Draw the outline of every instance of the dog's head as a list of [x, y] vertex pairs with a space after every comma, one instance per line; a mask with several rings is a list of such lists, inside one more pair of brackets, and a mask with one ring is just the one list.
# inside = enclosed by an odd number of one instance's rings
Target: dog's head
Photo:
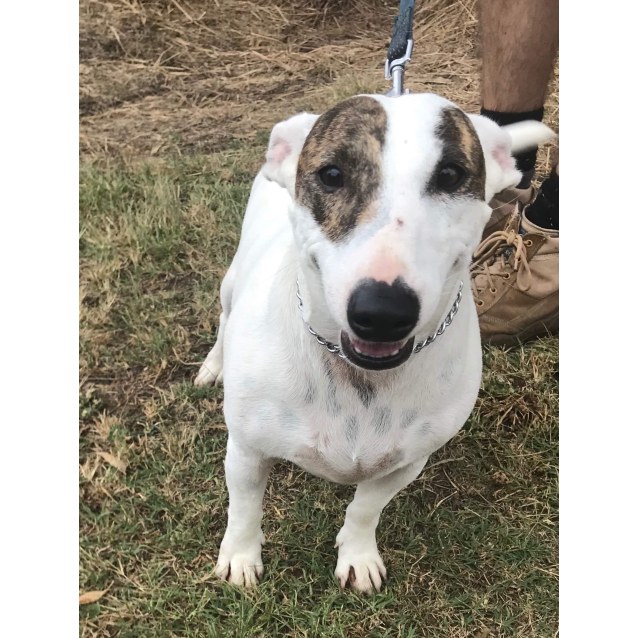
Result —
[[511, 136], [487, 118], [467, 115], [452, 103], [434, 94], [421, 94], [390, 98], [379, 96], [358, 96], [344, 101], [319, 117], [303, 113], [273, 127], [263, 175], [287, 189], [293, 200], [291, 219], [304, 274], [302, 285], [306, 316], [323, 336], [338, 340], [351, 363], [367, 369], [394, 368], [410, 356], [415, 338], [424, 338], [432, 333], [453, 300], [461, 280], [467, 275], [469, 264], [491, 210], [487, 203], [500, 190], [514, 185], [521, 179], [513, 158]]

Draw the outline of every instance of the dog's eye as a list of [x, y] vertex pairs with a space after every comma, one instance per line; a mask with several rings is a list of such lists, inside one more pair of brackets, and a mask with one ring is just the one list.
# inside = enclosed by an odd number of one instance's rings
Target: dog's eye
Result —
[[464, 181], [466, 177], [466, 171], [457, 164], [450, 163], [443, 166], [439, 171], [437, 178], [437, 189], [449, 193], [454, 192]]
[[318, 175], [321, 182], [328, 192], [333, 192], [341, 188], [344, 184], [343, 176], [340, 169], [332, 164], [319, 170]]

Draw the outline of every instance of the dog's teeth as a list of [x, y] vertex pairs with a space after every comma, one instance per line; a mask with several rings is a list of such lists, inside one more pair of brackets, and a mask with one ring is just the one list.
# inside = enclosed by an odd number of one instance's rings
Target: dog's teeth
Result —
[[400, 347], [386, 354], [376, 354], [371, 352], [363, 351], [353, 343], [352, 345], [355, 352], [358, 354], [371, 358], [375, 358], [382, 359], [386, 358], [390, 356], [396, 356], [400, 351]]

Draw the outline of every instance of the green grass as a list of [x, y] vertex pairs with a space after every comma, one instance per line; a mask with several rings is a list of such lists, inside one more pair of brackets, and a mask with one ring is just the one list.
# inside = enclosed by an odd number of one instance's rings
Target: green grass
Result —
[[[81, 591], [110, 589], [98, 602], [79, 608], [82, 636], [295, 636], [322, 637], [430, 636], [434, 637], [553, 636], [557, 633], [558, 340], [549, 338], [512, 351], [486, 349], [484, 385], [472, 417], [462, 432], [432, 458], [422, 475], [387, 506], [378, 529], [378, 541], [390, 578], [382, 592], [371, 597], [340, 591], [332, 576], [336, 560], [334, 540], [354, 488], [329, 484], [285, 463], [276, 467], [265, 496], [265, 578], [256, 590], [245, 593], [215, 579], [213, 571], [217, 548], [223, 534], [227, 499], [222, 470], [226, 436], [221, 409], [222, 389], [195, 389], [191, 383], [198, 366], [215, 339], [219, 283], [236, 245], [244, 207], [263, 146], [209, 156], [138, 162], [86, 161], [81, 170], [81, 196], [80, 585]], [[109, 453], [126, 463], [125, 473], [111, 466], [99, 452]]]

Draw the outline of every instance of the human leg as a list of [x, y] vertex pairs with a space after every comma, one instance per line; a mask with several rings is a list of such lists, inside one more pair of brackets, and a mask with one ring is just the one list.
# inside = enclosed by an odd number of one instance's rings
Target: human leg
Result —
[[[482, 338], [485, 343], [510, 345], [548, 333], [557, 333], [558, 327], [558, 166], [535, 193], [532, 186], [537, 148], [516, 156], [517, 165], [524, 175], [518, 188], [507, 189], [492, 199], [493, 214], [485, 229], [483, 241], [475, 253], [472, 269], [472, 288], [478, 312]], [[480, 6], [483, 54], [482, 113], [502, 125], [529, 119], [542, 120], [544, 104], [558, 46], [558, 0], [482, 0]]]

